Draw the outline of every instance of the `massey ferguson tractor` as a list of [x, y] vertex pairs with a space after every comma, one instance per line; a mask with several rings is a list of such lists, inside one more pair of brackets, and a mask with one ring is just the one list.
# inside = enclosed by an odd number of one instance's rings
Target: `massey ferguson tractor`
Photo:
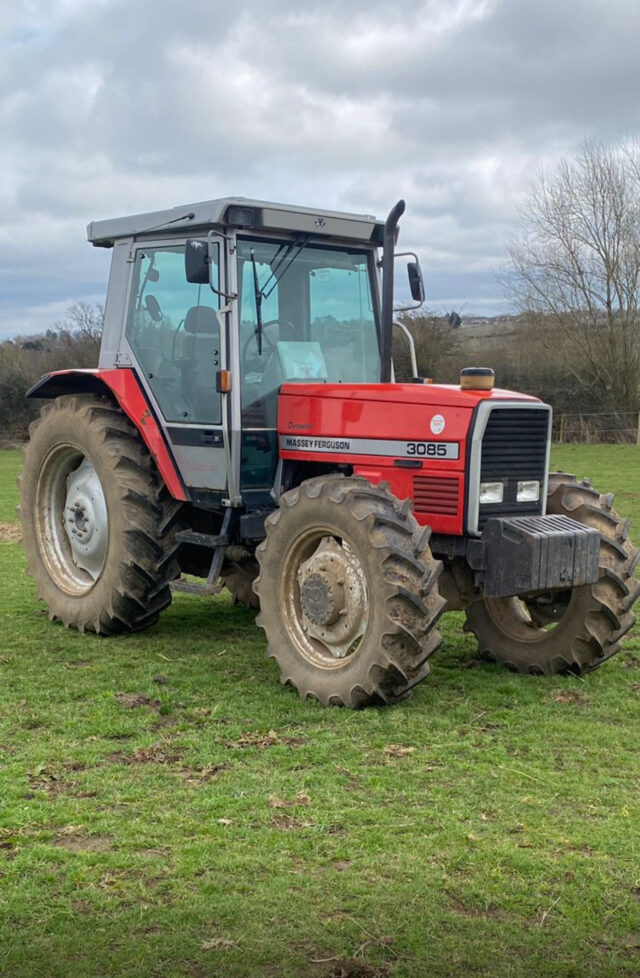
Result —
[[[176, 589], [209, 595], [225, 584], [236, 601], [260, 609], [258, 620], [283, 679], [305, 697], [350, 708], [400, 701], [429, 671], [428, 659], [441, 641], [436, 625], [444, 609], [463, 610], [483, 656], [524, 674], [590, 671], [615, 653], [634, 620], [638, 553], [608, 496], [564, 473], [549, 474], [551, 408], [534, 397], [494, 388], [491, 369], [462, 369], [459, 385], [439, 385], [419, 377], [412, 347], [413, 381], [397, 384], [392, 361], [394, 254], [402, 200], [383, 223], [372, 217], [232, 198], [93, 223], [87, 229], [91, 243], [113, 251], [98, 369], [49, 373], [27, 394], [47, 402], [30, 432], [21, 481], [21, 516], [28, 567], [52, 620], [101, 635], [137, 631], [155, 623]], [[424, 299], [420, 266], [410, 255], [408, 286], [417, 305]]]

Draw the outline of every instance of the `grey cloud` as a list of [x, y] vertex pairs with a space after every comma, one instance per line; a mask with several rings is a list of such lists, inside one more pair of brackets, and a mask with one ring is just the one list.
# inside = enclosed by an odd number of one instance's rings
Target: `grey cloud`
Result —
[[84, 226], [92, 219], [234, 193], [384, 214], [399, 195], [408, 200], [401, 241], [419, 250], [427, 266], [433, 302], [478, 303], [475, 312], [498, 308], [503, 301], [491, 270], [499, 261], [526, 186], [538, 167], [574, 150], [586, 135], [611, 141], [638, 131], [636, 40], [640, 29], [640, 7], [632, 0], [576, 0], [571, 4], [548, 0], [349, 0], [310, 0], [302, 7], [290, 0], [240, 0], [234, 5], [201, 0], [23, 0], [0, 11], [0, 335], [10, 334], [17, 317], [39, 329], [51, 304], [101, 295], [107, 262], [84, 243]]

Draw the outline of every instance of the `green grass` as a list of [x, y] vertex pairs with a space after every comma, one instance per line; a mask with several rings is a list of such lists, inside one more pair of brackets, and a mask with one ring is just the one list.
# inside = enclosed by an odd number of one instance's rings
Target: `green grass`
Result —
[[[522, 677], [476, 662], [474, 644], [456, 613], [444, 618], [445, 640], [426, 682], [401, 706], [353, 713], [302, 702], [279, 682], [251, 613], [226, 601], [178, 596], [159, 624], [144, 635], [106, 640], [71, 633], [49, 622], [36, 598], [17, 543], [0, 542], [0, 974], [16, 978], [267, 976], [493, 976], [637, 976], [640, 927], [638, 784], [640, 776], [640, 644], [635, 630], [621, 654], [586, 679]], [[619, 509], [640, 521], [640, 451], [632, 447], [564, 447], [554, 452], [555, 466], [591, 476], [598, 487], [618, 491]], [[0, 454], [0, 523], [15, 520], [17, 452]]]
[[0, 450], [0, 523], [13, 523], [17, 520], [16, 511], [18, 500], [16, 486], [16, 480], [21, 468], [22, 457], [20, 451]]

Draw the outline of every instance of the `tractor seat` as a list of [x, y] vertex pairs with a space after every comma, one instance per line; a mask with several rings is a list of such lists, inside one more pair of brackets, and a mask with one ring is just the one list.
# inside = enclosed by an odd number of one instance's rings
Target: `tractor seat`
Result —
[[219, 335], [219, 324], [216, 311], [210, 307], [206, 306], [195, 306], [190, 308], [187, 312], [184, 323], [185, 333], [192, 334], [199, 336], [205, 336]]
[[220, 331], [219, 322], [215, 310], [207, 306], [194, 306], [188, 310], [184, 321], [186, 361], [183, 365], [182, 372], [183, 393], [193, 406], [193, 415], [192, 421], [206, 423], [219, 423], [221, 418], [220, 395], [215, 393], [215, 373], [220, 367]]

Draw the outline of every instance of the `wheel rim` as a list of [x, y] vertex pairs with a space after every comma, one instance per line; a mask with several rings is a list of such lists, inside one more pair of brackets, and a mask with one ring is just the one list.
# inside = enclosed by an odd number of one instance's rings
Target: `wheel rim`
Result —
[[363, 566], [353, 545], [328, 527], [319, 527], [309, 530], [290, 547], [284, 558], [281, 598], [288, 633], [299, 651], [311, 664], [324, 669], [342, 668], [358, 653], [366, 632], [369, 619], [369, 591]]
[[535, 642], [545, 641], [561, 624], [568, 611], [577, 589], [547, 592], [537, 595], [527, 595], [490, 599], [484, 599], [485, 606], [490, 616], [501, 631], [516, 641]]
[[50, 452], [40, 469], [36, 494], [34, 522], [40, 553], [50, 576], [58, 587], [71, 595], [80, 595], [90, 590], [99, 578], [105, 563], [108, 545], [108, 513], [103, 489], [93, 463], [72, 445], [58, 445]]

